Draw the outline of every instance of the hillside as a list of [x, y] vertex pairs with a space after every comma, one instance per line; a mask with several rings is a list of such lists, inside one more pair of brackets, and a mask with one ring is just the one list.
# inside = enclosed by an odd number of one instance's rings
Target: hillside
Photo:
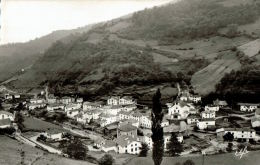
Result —
[[87, 32], [92, 26], [92, 25], [80, 28], [71, 30], [61, 30], [52, 32], [52, 33], [42, 37], [38, 38], [35, 39], [25, 43], [18, 43], [3, 45], [0, 46], [0, 82], [5, 80], [21, 70], [22, 69], [26, 69], [32, 65], [44, 52], [47, 48], [51, 46], [55, 41], [63, 39], [64, 42], [67, 42], [71, 40], [75, 37], [80, 35], [83, 32]]
[[[71, 41], [63, 42], [60, 41], [56, 42], [39, 57], [32, 66], [32, 67], [10, 81], [8, 85], [14, 88], [25, 89], [27, 90], [34, 87], [45, 85], [50, 85], [55, 93], [76, 93], [92, 95], [98, 95], [121, 91], [127, 88], [129, 92], [139, 92], [135, 90], [144, 91], [144, 86], [153, 88], [164, 83], [164, 87], [171, 87], [177, 82], [191, 83], [197, 93], [206, 94], [215, 90], [215, 86], [225, 75], [233, 70], [240, 70], [243, 62], [254, 60], [257, 64], [259, 62], [258, 53], [260, 46], [258, 41], [260, 34], [257, 30], [258, 26], [256, 26], [260, 18], [260, 4], [256, 1], [246, 1], [239, 0], [235, 2], [230, 0], [197, 0], [191, 1], [187, 0], [183, 0], [177, 3], [145, 10], [135, 13], [131, 16], [110, 21], [96, 26], [86, 33], [80, 35], [75, 37]], [[244, 53], [242, 56], [240, 52]]]

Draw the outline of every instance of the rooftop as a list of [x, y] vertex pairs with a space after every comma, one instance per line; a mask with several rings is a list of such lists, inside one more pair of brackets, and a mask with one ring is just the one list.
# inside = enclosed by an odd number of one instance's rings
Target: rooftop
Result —
[[9, 119], [3, 119], [1, 120], [0, 121], [0, 126], [10, 125], [11, 124], [11, 120]]
[[134, 126], [128, 123], [129, 124], [122, 125], [118, 127], [118, 129], [124, 132], [129, 132], [130, 131], [137, 130], [137, 127]]
[[6, 111], [0, 111], [0, 114], [5, 114], [11, 116], [15, 116], [11, 113]]
[[137, 141], [137, 139], [130, 136], [129, 136], [124, 135], [120, 136], [117, 138], [115, 140], [116, 143], [121, 146], [124, 147], [133, 142], [133, 141]]

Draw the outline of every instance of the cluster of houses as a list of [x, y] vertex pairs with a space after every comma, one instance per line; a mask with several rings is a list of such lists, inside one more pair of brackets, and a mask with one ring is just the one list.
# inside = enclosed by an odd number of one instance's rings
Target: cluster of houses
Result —
[[[137, 102], [132, 96], [111, 96], [107, 99], [106, 103], [102, 102], [93, 102], [85, 101], [81, 98], [76, 98], [67, 96], [59, 98], [45, 91], [45, 98], [39, 98], [37, 97], [30, 99], [28, 104], [26, 104], [28, 110], [35, 110], [44, 108], [49, 112], [61, 112], [66, 113], [67, 117], [76, 121], [82, 124], [88, 124], [93, 121], [97, 123], [103, 128], [116, 131], [114, 138], [109, 140], [101, 139], [97, 139], [94, 144], [98, 148], [105, 152], [113, 151], [118, 153], [139, 154], [142, 143], [146, 143], [152, 149], [151, 129], [152, 125], [151, 115], [151, 110], [145, 108], [145, 112], [141, 112], [137, 107]], [[249, 128], [222, 128], [216, 129], [216, 113], [222, 109], [228, 106], [227, 102], [223, 100], [215, 100], [213, 103], [202, 108], [200, 104], [202, 96], [191, 94], [185, 90], [179, 94], [177, 99], [173, 102], [167, 104], [168, 113], [164, 115], [161, 125], [164, 129], [164, 146], [167, 150], [167, 144], [170, 140], [172, 133], [175, 133], [179, 142], [184, 143], [184, 136], [187, 135], [187, 127], [195, 127], [202, 131], [216, 131], [217, 137], [222, 138], [226, 133], [230, 132], [234, 137], [234, 139], [244, 139], [248, 140], [257, 138], [256, 131]], [[255, 112], [255, 114], [251, 120], [252, 127], [260, 127], [260, 113], [259, 104], [239, 103], [239, 110], [245, 112]], [[14, 116], [10, 113], [4, 111], [0, 111], [0, 128], [4, 128], [10, 126], [14, 120]], [[63, 132], [57, 131], [42, 133], [48, 138], [56, 140], [61, 140], [63, 136]], [[5, 98], [7, 100], [17, 98], [18, 100], [19, 95], [6, 95]]]
[[12, 127], [14, 122], [14, 115], [12, 113], [5, 111], [0, 111], [0, 127], [1, 129], [6, 128]]

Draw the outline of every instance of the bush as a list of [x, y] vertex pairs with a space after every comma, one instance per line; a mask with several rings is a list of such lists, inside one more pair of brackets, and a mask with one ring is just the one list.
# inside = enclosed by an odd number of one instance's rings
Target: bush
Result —
[[114, 162], [114, 160], [112, 156], [108, 154], [106, 154], [100, 159], [98, 164], [101, 165], [112, 165]]
[[187, 160], [182, 164], [185, 165], [195, 165], [195, 163], [191, 160]]
[[16, 131], [13, 127], [9, 127], [5, 128], [0, 128], [0, 134], [2, 135], [6, 134], [11, 135]]

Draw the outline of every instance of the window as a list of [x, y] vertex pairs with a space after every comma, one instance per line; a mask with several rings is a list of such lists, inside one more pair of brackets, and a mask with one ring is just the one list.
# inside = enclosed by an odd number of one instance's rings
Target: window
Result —
[[137, 148], [135, 148], [135, 151], [137, 151]]
[[133, 148], [132, 147], [131, 152], [133, 152]]
[[127, 153], [127, 149], [125, 149], [125, 153]]

